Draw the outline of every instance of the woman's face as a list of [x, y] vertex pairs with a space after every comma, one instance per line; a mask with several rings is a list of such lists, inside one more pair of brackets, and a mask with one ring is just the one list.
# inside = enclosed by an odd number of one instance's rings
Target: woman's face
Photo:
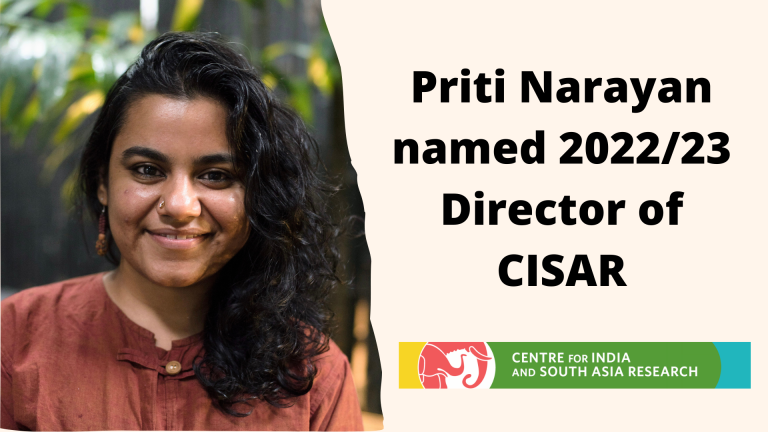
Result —
[[172, 287], [188, 286], [205, 280], [216, 274], [246, 243], [249, 231], [244, 205], [244, 186], [235, 178], [234, 167], [226, 134], [226, 109], [217, 101], [204, 97], [187, 100], [174, 99], [159, 95], [148, 95], [132, 103], [128, 109], [124, 124], [115, 139], [109, 162], [108, 182], [100, 185], [98, 195], [100, 201], [107, 206], [109, 228], [122, 257], [121, 266], [127, 265], [155, 284]]

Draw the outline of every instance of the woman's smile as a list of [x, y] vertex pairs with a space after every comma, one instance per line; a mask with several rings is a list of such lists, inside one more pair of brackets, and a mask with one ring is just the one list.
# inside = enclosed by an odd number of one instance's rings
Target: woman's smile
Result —
[[170, 249], [178, 249], [182, 250], [187, 249], [191, 249], [200, 246], [211, 234], [198, 231], [199, 230], [188, 230], [180, 231], [165, 229], [158, 229], [156, 230], [146, 230], [147, 234], [151, 236], [162, 247]]

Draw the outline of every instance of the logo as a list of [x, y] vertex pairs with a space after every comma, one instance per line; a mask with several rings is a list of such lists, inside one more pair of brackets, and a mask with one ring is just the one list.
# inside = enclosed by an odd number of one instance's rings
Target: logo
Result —
[[496, 366], [493, 354], [488, 344], [481, 342], [428, 342], [422, 347], [418, 360], [418, 377], [422, 387], [426, 389], [441, 388], [457, 389], [490, 388], [495, 375]]
[[751, 342], [489, 342], [399, 342], [399, 389], [463, 389], [486, 388], [504, 389], [523, 388], [593, 388], [662, 389], [685, 388], [751, 388], [752, 354]]

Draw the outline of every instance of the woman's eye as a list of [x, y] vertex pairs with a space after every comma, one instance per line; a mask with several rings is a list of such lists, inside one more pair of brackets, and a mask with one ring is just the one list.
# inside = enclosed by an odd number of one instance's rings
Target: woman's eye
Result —
[[211, 182], [220, 183], [228, 182], [232, 179], [227, 173], [220, 171], [210, 171], [201, 175], [200, 178], [203, 180]]
[[162, 174], [159, 169], [153, 166], [149, 165], [142, 165], [136, 168], [135, 167], [135, 172], [140, 176], [146, 178], [156, 177]]

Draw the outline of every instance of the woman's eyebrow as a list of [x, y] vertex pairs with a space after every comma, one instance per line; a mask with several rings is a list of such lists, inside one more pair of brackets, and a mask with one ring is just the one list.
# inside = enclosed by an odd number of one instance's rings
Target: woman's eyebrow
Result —
[[206, 155], [195, 158], [194, 163], [196, 165], [203, 165], [226, 164], [233, 164], [234, 160], [231, 154], [225, 153], [217, 153], [215, 154]]
[[122, 161], [126, 162], [125, 161], [131, 157], [136, 156], [146, 157], [146, 158], [162, 163], [169, 163], [170, 159], [162, 153], [156, 150], [150, 148], [138, 146], [134, 146], [127, 149], [122, 153]]

